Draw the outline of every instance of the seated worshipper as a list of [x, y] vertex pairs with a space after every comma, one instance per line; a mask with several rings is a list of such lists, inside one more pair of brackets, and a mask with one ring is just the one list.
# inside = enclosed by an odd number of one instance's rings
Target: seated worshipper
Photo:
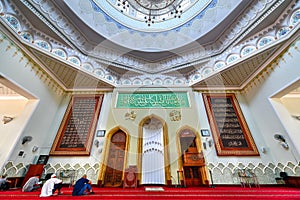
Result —
[[9, 183], [12, 181], [7, 180], [6, 175], [2, 175], [0, 178], [0, 190], [8, 190], [9, 188]]
[[39, 187], [40, 189], [40, 184], [43, 182], [39, 181], [40, 175], [41, 174], [37, 174], [35, 175], [27, 180], [27, 181], [24, 185], [22, 189], [23, 192], [27, 192], [36, 191]]
[[47, 180], [44, 184], [41, 191], [40, 197], [48, 197], [54, 195], [55, 195], [55, 191], [58, 190], [58, 194], [62, 194], [60, 190], [61, 190], [62, 186], [62, 180], [58, 179], [55, 174], [52, 174], [50, 179]]
[[89, 191], [89, 194], [94, 194], [94, 193], [91, 186], [91, 181], [87, 179], [87, 175], [83, 175], [79, 180], [77, 180], [74, 186], [73, 193], [72, 191], [72, 196], [79, 196], [88, 194]]

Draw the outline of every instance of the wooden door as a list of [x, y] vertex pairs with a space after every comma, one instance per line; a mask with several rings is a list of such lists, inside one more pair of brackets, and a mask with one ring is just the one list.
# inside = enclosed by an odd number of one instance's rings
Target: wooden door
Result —
[[125, 147], [126, 145], [126, 136], [124, 132], [120, 131], [118, 132], [117, 132], [112, 136], [109, 151], [107, 162], [106, 172], [105, 173], [104, 186], [107, 187], [117, 187], [122, 185], [122, 179], [124, 168]]
[[197, 166], [192, 167], [191, 166], [187, 167], [184, 167], [184, 170], [185, 182], [187, 186], [198, 186], [203, 185], [202, 183], [202, 179], [200, 169], [200, 167], [195, 167]]

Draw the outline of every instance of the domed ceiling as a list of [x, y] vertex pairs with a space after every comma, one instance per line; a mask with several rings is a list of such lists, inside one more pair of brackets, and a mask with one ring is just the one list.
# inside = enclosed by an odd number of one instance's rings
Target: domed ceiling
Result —
[[[184, 46], [190, 43], [196, 42], [201, 44], [214, 42], [220, 35], [224, 28], [230, 24], [232, 19], [236, 17], [239, 12], [234, 12], [235, 8], [239, 11], [246, 8], [250, 1], [232, 0], [203, 0], [199, 1], [191, 0], [171, 0], [167, 1], [159, 0], [92, 0], [88, 1], [74, 0], [65, 0], [63, 4], [59, 2], [60, 6], [66, 6], [88, 27], [108, 40], [131, 50], [136, 50], [146, 52], [155, 52], [170, 51]], [[202, 41], [196, 41], [208, 33], [211, 33]], [[149, 25], [148, 19], [150, 12], [154, 16], [150, 17], [152, 21]], [[222, 26], [222, 28], [216, 29], [217, 26]], [[86, 32], [91, 30], [82, 29]], [[179, 14], [175, 14], [176, 10]]]
[[[82, 90], [94, 87], [101, 89], [110, 89], [116, 87], [158, 86], [177, 87], [192, 87], [196, 89], [218, 88], [242, 89], [263, 69], [262, 65], [278, 55], [283, 47], [290, 44], [298, 31], [298, 19], [300, 19], [299, 0], [256, 0], [252, 1], [238, 0], [65, 0], [57, 1], [35, 0], [22, 0], [18, 1], [2, 0], [0, 6], [2, 24], [8, 24], [3, 31], [12, 33], [36, 59], [65, 90]], [[65, 77], [74, 77], [76, 81], [70, 78]]]

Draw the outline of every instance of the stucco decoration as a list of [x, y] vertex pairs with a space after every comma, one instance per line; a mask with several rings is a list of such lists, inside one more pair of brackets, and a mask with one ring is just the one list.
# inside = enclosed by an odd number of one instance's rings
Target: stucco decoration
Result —
[[[276, 184], [276, 177], [280, 177], [279, 172], [287, 172], [289, 176], [300, 176], [300, 167], [296, 162], [296, 164], [291, 162], [285, 163], [253, 163], [251, 162], [243, 164], [239, 163], [214, 163], [210, 162], [206, 164], [208, 168], [212, 173], [212, 177], [215, 184], [227, 184], [240, 185], [239, 179], [237, 173], [239, 169], [247, 168], [251, 169], [255, 173], [258, 178], [259, 184]], [[53, 163], [49, 163], [44, 167], [44, 171], [42, 177], [49, 173], [57, 173], [61, 170], [76, 170], [76, 175], [75, 179], [80, 178], [83, 174], [87, 174], [88, 178], [92, 180], [92, 183], [96, 184], [100, 167], [99, 163], [69, 163], [63, 164]], [[8, 161], [2, 169], [1, 174], [6, 174], [10, 177], [24, 177], [30, 164], [24, 163], [15, 163], [12, 161]]]
[[[72, 11], [76, 14], [90, 27], [100, 34], [108, 38], [127, 48], [152, 52], [155, 51], [168, 50], [182, 46], [197, 39], [201, 35], [206, 33], [217, 25], [219, 21], [221, 21], [232, 11], [231, 7], [235, 7], [241, 2], [236, 0], [223, 0], [219, 3], [220, 0], [205, 0], [192, 2], [193, 6], [184, 12], [180, 18], [174, 19], [170, 19], [160, 23], [154, 23], [149, 28], [144, 21], [138, 19], [131, 13], [120, 12], [110, 1], [91, 0], [89, 6], [86, 2], [83, 6], [81, 1], [75, 0], [67, 0], [66, 3]], [[166, 39], [172, 38], [172, 45]], [[181, 31], [183, 32], [182, 37], [178, 37], [178, 35]]]
[[173, 121], [180, 121], [181, 119], [181, 112], [177, 110], [172, 110], [169, 114], [170, 120]]
[[[153, 73], [151, 70], [164, 69], [162, 70], [174, 69], [178, 66], [185, 67], [194, 66], [195, 70], [190, 73], [188, 77], [179, 79], [181, 83], [190, 86], [231, 66], [231, 64], [226, 63], [227, 56], [231, 53], [239, 55], [233, 64], [242, 62], [250, 56], [253, 56], [263, 49], [270, 48], [277, 43], [285, 40], [295, 33], [299, 29], [300, 15], [300, 2], [291, 3], [288, 9], [286, 9], [278, 19], [275, 26], [270, 26], [259, 32], [251, 38], [246, 41], [240, 41], [249, 33], [274, 11], [278, 7], [285, 1], [279, 0], [277, 4], [272, 4], [272, 1], [259, 1], [251, 7], [247, 8], [247, 15], [241, 16], [214, 44], [205, 46], [201, 51], [190, 52], [181, 54], [182, 59], [170, 58], [159, 63], [154, 63], [147, 65], [142, 61], [132, 57], [119, 54], [101, 46], [101, 49], [93, 48], [90, 44], [75, 27], [70, 26], [68, 19], [64, 18], [62, 13], [54, 7], [52, 2], [42, 3], [45, 1], [33, 0], [34, 7], [26, 0], [19, 0], [38, 17], [67, 43], [71, 40], [83, 52], [87, 52], [91, 55], [109, 61], [113, 61], [137, 70], [138, 71], [143, 69]], [[46, 42], [49, 44], [50, 53], [57, 57], [57, 52], [50, 49], [63, 49], [68, 57], [76, 56], [80, 62], [73, 63], [67, 59], [70, 64], [77, 68], [79, 63], [91, 63], [90, 69], [100, 69], [104, 72], [105, 76], [100, 76], [91, 70], [81, 69], [96, 77], [100, 78], [113, 85], [137, 85], [134, 83], [145, 84], [156, 84], [155, 80], [160, 79], [164, 84], [175, 85], [178, 83], [173, 76], [151, 75], [151, 81], [144, 81], [148, 77], [141, 75], [133, 77], [121, 76], [120, 79], [104, 68], [106, 63], [95, 62], [81, 53], [71, 48], [68, 48], [46, 35], [34, 27], [30, 25], [29, 20], [24, 17], [20, 11], [4, 0], [0, 6], [3, 22], [8, 24], [23, 43], [30, 45], [35, 44], [38, 40]], [[93, 11], [90, 1], [77, 8], [82, 10], [82, 15], [86, 15], [88, 21], [96, 22], [95, 26], [104, 31], [110, 31], [111, 34], [117, 33], [116, 37], [127, 42], [133, 42], [125, 37], [121, 37], [123, 33], [128, 31], [117, 26], [113, 22], [107, 21], [101, 13], [94, 14], [88, 11]], [[183, 36], [190, 32], [199, 35], [199, 33], [191, 28], [196, 26], [200, 29], [199, 23], [206, 18], [201, 18], [201, 20], [196, 20], [191, 24], [185, 27], [171, 31], [166, 35], [170, 38], [173, 33], [177, 38], [181, 38], [174, 32], [179, 31]], [[235, 1], [219, 0], [213, 8], [208, 9], [204, 16], [213, 21], [210, 17], [219, 14], [217, 10], [220, 6], [223, 9], [230, 9], [229, 3]], [[138, 35], [151, 45], [153, 44], [153, 39], [158, 40], [167, 36], [161, 36], [148, 34], [133, 33], [129, 31], [132, 37]], [[209, 55], [211, 61], [204, 65], [198, 62]], [[70, 4], [74, 4], [79, 5], [80, 0], [69, 0]], [[140, 45], [139, 40], [135, 40], [131, 45]], [[98, 19], [100, 16], [106, 22], [102, 24]], [[41, 46], [35, 45], [42, 51], [47, 50]], [[230, 49], [226, 49], [231, 42], [232, 44]], [[120, 33], [115, 32], [117, 28]], [[203, 70], [209, 68], [213, 70]], [[57, 31], [60, 27], [61, 32]], [[186, 63], [187, 58], [190, 62]], [[108, 38], [114, 39], [114, 36]]]
[[130, 120], [134, 121], [136, 118], [136, 112], [135, 111], [131, 111], [124, 114], [126, 115], [124, 116], [126, 120]]

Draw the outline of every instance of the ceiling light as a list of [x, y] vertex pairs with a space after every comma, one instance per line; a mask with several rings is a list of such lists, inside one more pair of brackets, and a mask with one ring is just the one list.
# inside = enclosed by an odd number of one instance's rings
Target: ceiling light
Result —
[[140, 15], [143, 15], [143, 18], [145, 22], [148, 26], [151, 26], [151, 24], [164, 21], [171, 18], [181, 18], [181, 13], [182, 15], [183, 11], [181, 4], [184, 0], [117, 0], [117, 5], [122, 13], [127, 12], [129, 11], [127, 10], [133, 10], [133, 12], [137, 12], [139, 16]]

